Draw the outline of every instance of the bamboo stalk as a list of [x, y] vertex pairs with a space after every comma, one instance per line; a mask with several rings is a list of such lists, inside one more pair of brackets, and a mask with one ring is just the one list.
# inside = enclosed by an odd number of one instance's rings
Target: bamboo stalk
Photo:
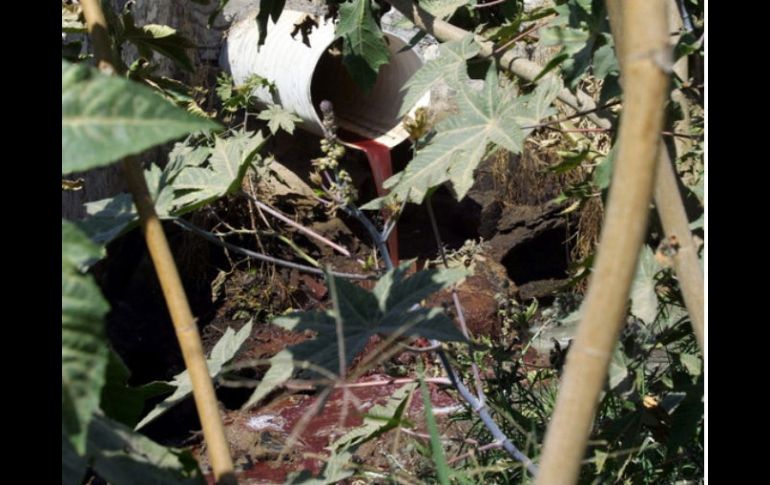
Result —
[[667, 94], [668, 80], [665, 54], [668, 50], [668, 33], [664, 0], [624, 0], [621, 11], [624, 34], [621, 49], [626, 74], [624, 111], [619, 134], [619, 150], [610, 191], [606, 215], [593, 276], [583, 307], [583, 315], [567, 360], [554, 414], [547, 431], [537, 484], [565, 485], [577, 482], [599, 395], [605, 382], [610, 359], [624, 321], [628, 296], [646, 229], [648, 208], [653, 192], [663, 118], [663, 106]]
[[[133, 157], [126, 157], [122, 163], [128, 187], [133, 197], [140, 219], [140, 225], [166, 301], [192, 385], [194, 398], [215, 479], [220, 484], [232, 484], [237, 483], [233, 470], [233, 465], [219, 412], [218, 403], [204, 353], [196, 322], [193, 316], [177, 269], [160, 221], [157, 215], [142, 172], [137, 160]], [[99, 0], [81, 0], [83, 12], [94, 46], [95, 55], [100, 69], [114, 72], [114, 66], [111, 61], [107, 25]]]
[[[704, 322], [705, 318], [704, 291], [704, 275], [698, 259], [697, 246], [694, 241], [677, 183], [677, 177], [673, 168], [665, 143], [660, 142], [656, 181], [654, 193], [655, 204], [665, 233], [669, 240], [676, 240], [678, 247], [673, 257], [674, 266], [696, 338], [702, 352], [705, 352], [704, 341]], [[610, 25], [616, 46], [623, 45], [624, 30], [622, 22], [622, 2], [618, 0], [607, 0], [607, 8], [610, 20]], [[668, 20], [675, 16], [680, 19], [676, 26], [681, 26], [681, 19], [673, 0], [668, 2]], [[679, 76], [686, 75], [687, 64], [678, 62], [673, 69], [680, 69]], [[618, 53], [618, 59], [623, 72], [625, 59], [623, 55]]]

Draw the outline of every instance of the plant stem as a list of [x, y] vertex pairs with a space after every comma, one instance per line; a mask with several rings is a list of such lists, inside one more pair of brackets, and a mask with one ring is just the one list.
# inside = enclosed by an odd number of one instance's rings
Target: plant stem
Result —
[[[386, 0], [416, 26], [442, 41], [454, 41], [459, 40], [472, 33], [435, 17], [410, 0]], [[511, 49], [501, 54], [495, 53], [495, 47], [493, 42], [479, 35], [474, 36], [480, 47], [480, 56], [485, 57], [495, 57], [498, 61], [500, 66], [517, 76], [529, 81], [535, 79], [542, 70], [542, 66], [536, 63], [520, 57]], [[561, 101], [578, 111], [589, 111], [588, 118], [598, 126], [602, 128], [608, 128], [612, 125], [608, 115], [599, 116], [596, 112], [596, 104], [590, 96], [579, 89], [576, 97], [565, 88], [559, 92], [558, 97]], [[541, 78], [544, 80], [553, 75], [549, 74]]]
[[387, 240], [383, 238], [381, 233], [380, 233], [369, 219], [359, 208], [352, 204], [348, 204], [341, 207], [343, 211], [360, 222], [369, 233], [372, 239], [381, 255], [387, 270], [392, 270], [394, 266], [387, 247]]
[[[665, 143], [661, 142], [658, 153], [656, 182], [654, 192], [654, 201], [666, 236], [677, 241], [679, 247], [674, 257], [674, 269], [678, 278], [684, 299], [700, 349], [705, 352], [704, 280], [704, 276], [697, 254], [697, 246], [693, 238], [678, 186], [677, 177], [672, 165]], [[617, 0], [609, 0], [607, 6], [612, 33], [616, 40], [616, 46], [622, 46], [624, 41], [624, 28], [621, 3]], [[618, 54], [621, 71], [621, 85], [624, 81], [623, 70], [626, 60]], [[667, 17], [671, 20], [671, 12], [669, 8]]]
[[292, 220], [266, 204], [258, 200], [257, 198], [250, 194], [245, 194], [256, 205], [261, 209], [296, 229], [300, 232], [321, 242], [336, 250], [341, 254], [347, 257], [352, 257], [350, 252], [346, 249], [314, 231]]
[[[184, 229], [194, 233], [214, 244], [250, 258], [314, 274], [324, 275], [324, 270], [287, 261], [250, 250], [222, 241], [214, 234], [198, 227], [185, 220], [177, 217], [174, 222]], [[337, 277], [355, 280], [374, 280], [378, 277], [373, 276], [350, 273], [331, 271], [331, 274]]]
[[[237, 484], [227, 440], [225, 436], [216, 396], [203, 349], [196, 321], [192, 314], [184, 289], [161, 223], [156, 213], [144, 176], [137, 160], [133, 156], [123, 159], [123, 167], [128, 187], [132, 194], [140, 220], [140, 225], [168, 307], [192, 386], [194, 398], [215, 479], [220, 484]], [[81, 4], [90, 35], [94, 44], [95, 57], [101, 70], [115, 72], [110, 54], [107, 24], [99, 0], [82, 0]]]
[[[426, 197], [426, 205], [433, 233], [445, 268], [449, 268], [447, 257], [441, 238], [437, 222], [432, 206], [432, 193]], [[453, 285], [451, 291], [453, 301], [462, 332], [466, 339], [470, 339], [470, 337], [465, 318], [463, 309], [458, 297], [456, 286]], [[485, 401], [485, 396], [477, 364], [471, 359], [473, 372], [477, 395], [479, 400], [483, 405]]]
[[[482, 405], [456, 376], [443, 349], [436, 352], [437, 353], [453, 385], [464, 399], [470, 404], [474, 412], [476, 412], [495, 440], [503, 448], [515, 459], [523, 463], [527, 469], [533, 476], [537, 476], [538, 472], [537, 466], [512, 443], [502, 431], [490, 415], [487, 407]], [[431, 341], [432, 345], [438, 341]]]
[[624, 321], [628, 296], [647, 226], [647, 216], [655, 182], [655, 171], [663, 119], [663, 107], [667, 95], [668, 77], [663, 66], [658, 65], [655, 54], [668, 50], [668, 33], [664, 0], [625, 0], [622, 4], [624, 38], [620, 50], [624, 72], [624, 113], [619, 132], [618, 151], [594, 273], [582, 308], [583, 314], [567, 360], [557, 399], [556, 408], [546, 434], [540, 472], [535, 483], [566, 485], [577, 482], [599, 395], [604, 385], [611, 356]]
[[[430, 346], [438, 348], [437, 353], [453, 386], [457, 389], [461, 396], [470, 404], [472, 408], [479, 416], [496, 441], [500, 442], [502, 447], [515, 459], [521, 461], [533, 475], [537, 473], [537, 469], [530, 459], [516, 448], [494, 421], [490, 415], [482, 400], [476, 398], [456, 376], [446, 355], [440, 347], [441, 343], [436, 340], [430, 340]], [[360, 221], [369, 231], [372, 238], [377, 246], [381, 248], [386, 267], [392, 269], [393, 265], [385, 246], [385, 241], [364, 214], [354, 206], [350, 205], [347, 209], [351, 209], [350, 215]], [[459, 307], [458, 314], [462, 316], [462, 309], [459, 305], [459, 299], [454, 302]], [[462, 323], [465, 334], [467, 337], [467, 327]], [[483, 399], [483, 389], [479, 388], [479, 392]], [[439, 242], [439, 246], [443, 247]]]
[[472, 8], [476, 9], [480, 9], [487, 8], [498, 5], [503, 3], [508, 0], [493, 0], [487, 3], [473, 5]]

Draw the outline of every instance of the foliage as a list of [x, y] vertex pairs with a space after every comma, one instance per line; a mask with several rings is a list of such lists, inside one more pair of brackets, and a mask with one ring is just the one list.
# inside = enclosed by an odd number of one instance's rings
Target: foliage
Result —
[[101, 389], [104, 384], [104, 375], [108, 354], [103, 326], [103, 318], [109, 308], [93, 278], [83, 272], [90, 264], [103, 256], [103, 249], [93, 243], [71, 223], [62, 220], [62, 423], [63, 439], [71, 440], [77, 452], [81, 454], [85, 451], [87, 431], [93, 414], [98, 407]]
[[62, 174], [85, 170], [109, 164], [123, 156], [135, 154], [154, 145], [197, 131], [213, 129], [218, 126], [210, 121], [192, 115], [171, 105], [149, 89], [119, 78], [104, 75], [94, 69], [62, 60]]
[[[543, 42], [547, 45], [558, 45], [563, 46], [558, 57], [561, 61], [560, 65], [566, 85], [574, 90], [590, 69], [593, 75], [598, 79], [605, 80], [605, 87], [610, 85], [617, 95], [619, 88], [617, 82], [619, 68], [614, 52], [614, 44], [609, 31], [609, 25], [603, 0], [570, 0], [553, 8], [559, 16], [542, 32]], [[602, 98], [609, 99], [605, 93]]]
[[258, 118], [262, 120], [268, 121], [268, 127], [272, 134], [276, 134], [280, 129], [290, 134], [294, 133], [295, 124], [302, 121], [299, 117], [278, 105], [269, 105], [266, 109], [259, 113]]
[[[240, 189], [241, 182], [249, 167], [258, 167], [263, 173], [267, 168], [256, 164], [262, 161], [257, 153], [265, 141], [260, 131], [253, 134], [238, 133], [228, 138], [213, 137], [213, 146], [209, 146], [208, 140], [202, 144], [195, 144], [190, 140], [185, 143], [178, 143], [169, 155], [169, 162], [162, 171], [157, 165], [152, 165], [144, 172], [159, 218], [166, 219], [177, 217], [197, 209], [217, 199]], [[89, 217], [78, 224], [95, 241], [107, 243], [135, 227], [138, 222], [138, 215], [128, 194], [120, 194], [114, 197], [85, 204]]]
[[217, 81], [216, 92], [222, 102], [223, 108], [229, 112], [235, 112], [242, 109], [248, 110], [253, 107], [256, 100], [254, 96], [254, 91], [261, 88], [267, 89], [271, 92], [275, 92], [275, 86], [268, 80], [256, 74], [250, 75], [242, 85], [234, 85], [232, 77], [227, 73], [223, 72], [218, 75]]
[[[225, 333], [212, 349], [207, 363], [211, 377], [216, 378], [220, 373], [225, 365], [230, 362], [251, 333], [252, 327], [251, 320], [237, 332], [228, 327]], [[135, 429], [139, 429], [156, 419], [189, 396], [192, 392], [192, 384], [187, 370], [175, 376], [167, 385], [174, 388], [174, 392], [145, 415], [140, 422], [136, 424]]]
[[380, 67], [389, 62], [389, 51], [381, 31], [373, 14], [371, 0], [351, 0], [340, 5], [339, 10], [340, 19], [336, 31], [336, 35], [344, 40], [343, 56], [343, 62], [354, 81], [366, 91], [370, 90], [375, 84]]
[[[356, 191], [351, 178], [341, 167], [347, 154], [334, 133], [324, 139], [323, 157], [314, 161], [317, 195], [329, 198], [328, 213], [340, 210], [363, 223], [376, 247], [407, 202], [419, 203], [440, 185], [450, 182], [456, 198], [463, 199], [474, 182], [477, 165], [494, 149], [520, 153], [543, 119], [573, 114], [560, 112], [553, 103], [563, 84], [573, 91], [588, 86], [599, 105], [619, 95], [618, 69], [603, 3], [599, 0], [558, 0], [555, 7], [528, 11], [520, 0], [511, 0], [490, 6], [466, 0], [423, 0], [419, 6], [504, 47], [514, 39], [521, 46], [535, 41], [562, 49], [542, 71], [558, 74], [538, 86], [512, 81], [495, 62], [479, 62], [480, 47], [473, 36], [439, 45], [439, 57], [425, 64], [406, 85], [401, 116], [427, 93], [445, 92], [447, 99], [411, 120], [417, 152], [405, 169], [386, 182], [391, 194], [364, 207], [388, 210], [384, 227], [376, 227], [352, 203]], [[268, 173], [270, 157], [263, 154], [269, 134], [249, 130], [250, 112], [274, 134], [280, 129], [292, 134], [300, 119], [277, 104], [257, 109], [255, 90], [277, 93], [271, 81], [254, 75], [238, 87], [227, 74], [220, 74], [215, 87], [193, 86], [155, 74], [155, 53], [190, 71], [192, 43], [173, 28], [160, 25], [136, 25], [129, 6], [118, 15], [107, 11], [116, 54], [131, 42], [141, 57], [124, 67], [126, 77], [109, 77], [74, 61], [87, 58], [77, 37], [85, 31], [79, 6], [62, 1], [62, 66], [62, 174], [102, 167], [156, 145], [189, 136], [173, 146], [164, 165], [149, 164], [144, 172], [158, 215], [167, 220], [190, 214], [241, 190], [247, 171], [259, 178]], [[257, 404], [297, 373], [328, 385], [361, 354], [372, 336], [425, 337], [451, 343], [446, 348], [464, 383], [473, 382], [472, 363], [485, 370], [486, 404], [507, 437], [537, 462], [547, 423], [552, 415], [560, 373], [579, 314], [580, 294], [561, 295], [549, 306], [501, 300], [502, 339], [480, 336], [469, 343], [442, 309], [420, 306], [429, 295], [458, 283], [468, 273], [462, 268], [407, 273], [408, 263], [380, 273], [371, 291], [327, 274], [333, 305], [330, 309], [290, 313], [272, 321], [287, 330], [312, 333], [312, 338], [277, 353], [244, 408]], [[62, 222], [62, 483], [81, 483], [89, 469], [111, 483], [202, 483], [201, 473], [189, 452], [162, 446], [136, 432], [190, 395], [186, 370], [170, 381], [130, 386], [129, 372], [105, 336], [104, 318], [110, 307], [88, 269], [105, 255], [104, 245], [137, 226], [136, 211], [127, 193], [87, 204], [88, 218], [76, 223]], [[651, 235], [641, 254], [630, 298], [626, 329], [611, 359], [610, 372], [598, 410], [580, 483], [671, 483], [703, 477], [703, 366], [674, 275], [654, 248], [658, 237]], [[410, 425], [405, 414], [413, 392], [420, 386], [431, 446], [409, 442], [426, 456], [426, 470], [396, 470], [414, 481], [515, 483], [529, 479], [522, 466], [499, 448], [477, 449], [494, 439], [471, 408], [449, 418], [466, 426], [469, 440], [450, 452], [434, 420], [430, 396], [422, 380], [397, 389], [386, 404], [372, 409], [362, 425], [333, 441], [322, 475], [296, 474], [291, 483], [328, 483], [358, 476], [371, 478], [353, 457], [359, 446]], [[369, 90], [390, 54], [379, 23], [387, 7], [371, 0], [328, 1], [329, 14], [338, 17], [336, 36], [342, 41], [343, 62], [357, 85]], [[610, 186], [614, 152], [611, 135], [578, 144], [561, 133], [557, 163], [545, 169], [558, 174], [581, 173], [556, 201], [577, 209]], [[676, 157], [676, 168], [696, 209], [692, 228], [703, 232], [704, 170], [702, 86], [694, 79], [673, 80], [689, 102], [672, 101], [670, 123], [690, 120], [688, 149]], [[238, 332], [228, 329], [207, 360], [212, 377], [221, 377], [252, 329], [251, 322]], [[674, 56], [703, 57], [701, 2], [682, 2], [691, 23], [677, 45]], [[261, 0], [257, 18], [263, 43], [270, 21], [279, 19], [285, 0]], [[535, 347], [550, 354], [550, 367], [535, 367], [525, 356]], [[243, 111], [243, 125], [213, 134], [215, 116], [227, 123]], [[204, 113], [202, 100], [210, 91], [219, 97], [218, 112]], [[146, 414], [147, 399], [171, 393]], [[529, 37], [522, 32], [541, 19], [544, 26]], [[573, 127], [557, 120], [549, 125], [555, 132]], [[582, 268], [588, 275], [592, 258], [589, 254]], [[228, 0], [219, 0], [213, 18]], [[374, 257], [366, 268], [378, 270]]]
[[365, 290], [343, 279], [335, 278], [340, 307], [322, 312], [302, 312], [276, 318], [273, 323], [288, 330], [301, 331], [311, 330], [317, 333], [316, 338], [290, 347], [295, 359], [308, 361], [333, 373], [339, 371], [337, 336], [335, 330], [335, 318], [340, 318], [342, 324], [346, 367], [365, 346], [371, 337], [377, 334], [404, 336], [419, 336], [447, 341], [460, 341], [464, 339], [452, 322], [439, 308], [413, 308], [424, 298], [460, 280], [465, 274], [464, 269], [436, 270], [426, 270], [406, 277], [409, 262], [405, 262], [401, 266], [386, 273], [381, 277], [371, 292]]
[[[495, 66], [490, 66], [482, 90], [475, 90], [469, 84], [470, 79], [460, 66], [457, 73], [443, 78], [456, 92], [457, 113], [436, 125], [436, 134], [427, 145], [419, 151], [403, 172], [386, 181], [384, 186], [392, 191], [389, 197], [420, 203], [429, 190], [451, 180], [457, 198], [462, 200], [473, 183], [473, 173], [492, 143], [515, 153], [521, 152], [524, 137], [531, 131], [530, 126], [555, 112], [550, 107], [560, 88], [557, 81], [552, 80], [542, 83], [530, 94], [518, 95], [509, 87], [501, 87]], [[425, 89], [424, 82], [411, 86], [421, 92]], [[374, 208], [375, 204], [369, 204], [363, 208]], [[465, 51], [458, 59], [470, 54]], [[436, 67], [429, 67], [432, 72]]]

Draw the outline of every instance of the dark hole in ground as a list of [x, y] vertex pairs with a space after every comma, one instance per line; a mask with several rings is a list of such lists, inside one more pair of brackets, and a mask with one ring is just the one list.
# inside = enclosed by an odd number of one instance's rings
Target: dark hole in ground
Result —
[[[111, 308], [106, 320], [106, 330], [112, 347], [125, 363], [131, 372], [130, 385], [138, 385], [154, 380], [167, 380], [183, 370], [184, 366], [174, 330], [160, 286], [142, 236], [137, 229], [108, 245], [108, 257], [101, 272], [100, 279]], [[185, 238], [190, 236], [172, 224], [165, 223], [164, 228], [176, 260], [191, 307], [201, 329], [214, 317], [215, 307], [212, 303], [209, 283], [216, 275], [217, 263], [226, 263], [221, 249], [208, 244], [192, 247]], [[184, 251], [193, 251], [185, 261]]]
[[562, 279], [568, 276], [567, 272], [569, 261], [569, 245], [565, 240], [567, 236], [563, 229], [553, 229], [543, 233], [537, 237], [517, 245], [506, 254], [502, 261], [503, 266], [507, 269], [508, 275], [518, 286], [534, 281], [552, 279]]

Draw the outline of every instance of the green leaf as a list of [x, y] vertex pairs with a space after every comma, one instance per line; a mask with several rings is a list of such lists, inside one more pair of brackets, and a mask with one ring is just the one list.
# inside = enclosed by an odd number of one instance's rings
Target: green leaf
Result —
[[68, 268], [73, 268], [79, 271], [86, 271], [92, 264], [101, 259], [106, 255], [104, 247], [96, 244], [89, 239], [88, 236], [78, 229], [72, 222], [62, 219], [61, 223], [62, 239], [62, 264]]
[[286, 349], [273, 356], [270, 360], [270, 367], [250, 398], [242, 407], [242, 409], [247, 409], [259, 403], [265, 397], [291, 377], [294, 370], [294, 358], [291, 350]]
[[189, 72], [193, 72], [193, 65], [186, 51], [196, 47], [195, 44], [172, 28], [166, 25], [150, 24], [139, 27], [135, 26], [132, 14], [125, 14], [124, 19], [124, 38], [136, 46], [141, 56], [150, 58], [152, 50], [176, 62]]
[[358, 447], [367, 442], [377, 438], [391, 430], [404, 425], [404, 414], [409, 396], [416, 387], [416, 383], [409, 383], [396, 390], [389, 398], [385, 405], [374, 405], [364, 417], [363, 425], [350, 430], [331, 444], [330, 448], [335, 451], [344, 448]]
[[486, 153], [488, 145], [493, 144], [515, 153], [520, 153], [524, 137], [531, 129], [523, 130], [521, 126], [534, 125], [542, 118], [553, 114], [553, 109], [549, 107], [560, 89], [559, 81], [552, 77], [542, 83], [529, 95], [516, 97], [512, 90], [499, 88], [495, 66], [490, 66], [482, 91], [475, 91], [465, 82], [459, 84], [456, 100], [459, 112], [439, 123], [436, 128], [437, 133], [430, 143], [418, 153], [402, 172], [386, 181], [383, 186], [391, 190], [389, 197], [421, 203], [429, 189], [451, 180], [458, 201], [463, 198], [472, 185], [474, 171]]
[[569, 58], [569, 54], [563, 53], [564, 54], [559, 54], [553, 57], [543, 68], [533, 80], [536, 83], [552, 70], [560, 65]]
[[65, 428], [62, 425], [62, 484], [81, 484], [83, 480], [87, 467], [86, 460], [76, 452]]
[[554, 173], [565, 173], [579, 166], [584, 161], [585, 161], [590, 152], [589, 148], [577, 153], [570, 153], [562, 155], [562, 161], [556, 165], [548, 168], [548, 170]]
[[443, 446], [436, 422], [435, 416], [433, 412], [428, 387], [424, 379], [423, 370], [421, 367], [420, 384], [421, 392], [424, 405], [424, 410], [426, 422], [430, 437], [433, 461], [436, 467], [439, 482], [443, 485], [449, 485], [450, 482], [449, 477], [450, 471], [443, 450]]
[[433, 15], [439, 18], [447, 18], [454, 14], [457, 9], [468, 4], [470, 0], [421, 0], [419, 3], [422, 8]]
[[695, 376], [699, 376], [703, 367], [703, 363], [700, 356], [696, 355], [683, 353], [679, 357], [682, 364], [687, 370], [690, 375]]
[[335, 284], [338, 291], [339, 307], [332, 310], [296, 313], [274, 319], [273, 323], [289, 330], [299, 332], [311, 330], [317, 333], [315, 338], [290, 347], [295, 359], [312, 362], [336, 374], [339, 370], [337, 335], [335, 329], [335, 312], [339, 313], [343, 326], [346, 366], [362, 351], [371, 337], [377, 334], [396, 334], [406, 336], [418, 336], [445, 341], [463, 341], [464, 337], [440, 308], [412, 308], [427, 296], [456, 282], [467, 274], [463, 268], [444, 270], [426, 270], [406, 278], [407, 262], [385, 274], [371, 292], [342, 279], [335, 278]]
[[278, 105], [268, 105], [268, 107], [259, 113], [258, 118], [264, 120], [268, 120], [268, 127], [272, 134], [277, 133], [279, 129], [282, 129], [290, 134], [294, 133], [295, 123], [303, 121], [300, 117]]
[[286, 483], [294, 485], [321, 485], [336, 484], [354, 474], [353, 454], [347, 450], [339, 453], [334, 453], [329, 457], [324, 460], [326, 464], [320, 477], [314, 476], [309, 470], [303, 470], [302, 472], [289, 474]]
[[258, 46], [262, 46], [266, 38], [268, 27], [268, 19], [272, 18], [273, 22], [276, 23], [280, 17], [286, 2], [286, 0], [260, 0], [259, 12], [256, 18], [259, 32]]
[[653, 252], [649, 246], [644, 245], [641, 249], [636, 274], [633, 281], [630, 296], [632, 302], [631, 313], [642, 320], [647, 323], [652, 323], [657, 315], [658, 311], [658, 298], [655, 289], [655, 275], [660, 269]]
[[592, 174], [592, 183], [600, 190], [605, 190], [610, 186], [615, 155], [617, 151], [615, 145], [610, 150], [607, 156], [603, 158], [595, 168]]
[[96, 415], [89, 430], [88, 439], [88, 456], [91, 461], [91, 466], [99, 476], [111, 483], [118, 484], [143, 483], [177, 485], [201, 485], [206, 483], [194, 459], [188, 451], [164, 447], [124, 426], [101, 415]]
[[605, 79], [610, 74], [614, 74], [619, 73], [619, 65], [614, 52], [614, 45], [611, 43], [606, 43], [595, 51], [593, 61], [594, 65], [593, 66], [594, 75], [600, 79]]
[[[233, 332], [232, 328], [228, 328], [223, 336], [215, 345], [207, 362], [211, 378], [215, 378], [221, 373], [223, 366], [232, 359], [251, 333], [253, 322], [251, 320], [237, 332]], [[192, 391], [192, 384], [187, 370], [175, 376], [168, 384], [175, 387], [174, 393], [156, 406], [136, 425], [135, 429], [139, 429], [160, 416], [187, 397]]]
[[141, 417], [146, 400], [152, 397], [169, 392], [173, 389], [166, 382], [152, 382], [136, 387], [129, 386], [128, 381], [130, 374], [128, 369], [115, 351], [110, 351], [106, 373], [106, 381], [102, 390], [101, 409], [108, 417], [130, 427], [134, 427]]
[[[217, 146], [213, 149], [206, 146], [191, 146], [178, 142], [169, 155], [169, 160], [164, 170], [153, 164], [144, 173], [158, 216], [162, 219], [179, 216], [196, 209], [229, 192], [237, 189], [247, 168], [256, 155], [255, 148], [261, 147], [263, 137], [258, 133], [253, 135], [240, 134], [228, 139], [215, 138]], [[76, 224], [94, 241], [106, 243], [134, 228], [138, 222], [138, 216], [130, 194], [120, 194], [112, 198], [86, 203], [86, 212], [90, 216]], [[187, 174], [177, 182], [178, 176], [183, 173]]]
[[168, 102], [151, 89], [125, 79], [101, 74], [96, 69], [62, 60], [62, 174], [85, 170], [109, 164], [127, 155], [136, 154], [150, 147], [192, 132], [216, 128], [216, 123], [190, 114]]
[[107, 359], [107, 343], [104, 332], [103, 319], [109, 308], [92, 276], [81, 273], [81, 268], [102, 255], [101, 250], [87, 239], [85, 235], [70, 223], [62, 220], [62, 426], [77, 452], [82, 454], [85, 450], [87, 429], [94, 411], [98, 408]]
[[94, 241], [105, 244], [117, 238], [134, 227], [138, 217], [130, 194], [120, 194], [114, 197], [97, 201], [86, 203], [85, 206], [88, 217], [76, 223], [79, 229], [84, 232]]
[[629, 360], [623, 350], [622, 345], [618, 344], [615, 348], [613, 355], [608, 368], [608, 375], [609, 387], [612, 391], [627, 397], [629, 392], [633, 391], [633, 374], [629, 372]]
[[541, 30], [541, 40], [544, 45], [562, 45], [558, 56], [565, 81], [569, 88], [574, 90], [581, 79], [593, 68], [593, 75], [602, 80], [609, 74], [618, 72], [618, 65], [615, 57], [612, 37], [609, 32], [609, 25], [603, 3], [597, 0], [570, 0], [555, 7], [558, 17], [551, 22], [549, 27]]
[[420, 98], [433, 89], [443, 84], [450, 86], [457, 86], [469, 79], [466, 69], [466, 61], [479, 53], [480, 47], [474, 40], [473, 35], [469, 35], [460, 40], [440, 44], [438, 57], [422, 66], [409, 80], [402, 89], [406, 91], [399, 113], [399, 117], [404, 116], [417, 102]]
[[340, 18], [336, 31], [336, 37], [344, 39], [343, 54], [343, 63], [354, 81], [365, 91], [370, 91], [376, 81], [380, 66], [389, 63], [389, 51], [383, 35], [373, 15], [370, 0], [350, 0], [349, 2], [343, 3], [339, 6], [339, 14]]
[[253, 134], [243, 133], [227, 139], [217, 137], [206, 167], [185, 167], [174, 180], [173, 185], [175, 196], [173, 207], [175, 211], [182, 209], [186, 212], [200, 207], [220, 197], [239, 189], [244, 175], [252, 162], [257, 155], [265, 140], [260, 131]]

